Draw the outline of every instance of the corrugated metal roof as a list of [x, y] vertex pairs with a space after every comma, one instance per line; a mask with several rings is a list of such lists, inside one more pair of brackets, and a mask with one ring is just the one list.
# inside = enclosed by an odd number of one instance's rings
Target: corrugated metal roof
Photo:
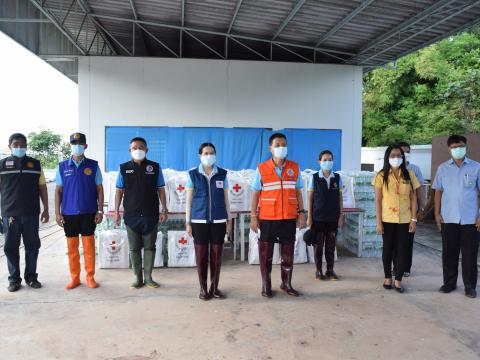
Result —
[[[380, 66], [427, 44], [468, 28], [480, 22], [480, 1], [470, 0], [234, 0], [0, 0], [0, 29], [39, 55], [52, 61], [54, 56], [66, 57], [81, 55], [144, 56], [243, 59], [250, 60], [340, 63], [362, 65], [369, 69]], [[66, 65], [57, 60], [54, 65], [69, 76], [75, 77], [75, 64]]]

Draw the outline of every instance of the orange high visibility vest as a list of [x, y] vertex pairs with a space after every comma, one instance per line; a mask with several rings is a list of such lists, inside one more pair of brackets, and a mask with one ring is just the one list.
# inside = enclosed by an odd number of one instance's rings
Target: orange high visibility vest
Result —
[[281, 179], [275, 171], [275, 165], [272, 158], [267, 161], [259, 164], [258, 167], [261, 177], [262, 187], [259, 204], [259, 218], [262, 220], [273, 220], [296, 219], [298, 215], [298, 203], [296, 191], [296, 185], [299, 174], [299, 169], [298, 164], [292, 161], [286, 160], [282, 172]]

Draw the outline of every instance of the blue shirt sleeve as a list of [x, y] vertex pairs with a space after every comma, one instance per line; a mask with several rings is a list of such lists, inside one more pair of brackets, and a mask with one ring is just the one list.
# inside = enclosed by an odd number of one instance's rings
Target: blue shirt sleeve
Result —
[[[478, 169], [477, 182], [477, 188], [480, 192], [480, 168]], [[480, 213], [480, 208], [479, 211]]]
[[120, 170], [119, 171], [117, 177], [116, 183], [116, 187], [120, 189], [123, 189], [124, 187], [124, 180]]
[[302, 189], [304, 187], [303, 184], [302, 176], [300, 170], [299, 172], [296, 185], [296, 189]]
[[194, 189], [193, 181], [192, 180], [190, 176], [190, 174], [187, 170], [187, 179], [185, 187], [188, 189]]
[[97, 186], [102, 185], [103, 183], [103, 177], [99, 166], [97, 166], [97, 169], [95, 178], [95, 182]]
[[443, 191], [442, 180], [442, 166], [441, 166], [437, 169], [437, 173], [436, 175], [433, 183], [432, 186], [433, 189]]
[[159, 172], [157, 180], [157, 187], [160, 188], [165, 186], [164, 175], [163, 177], [163, 172], [160, 167]]
[[313, 178], [313, 174], [309, 177], [308, 182], [308, 183], [307, 187], [309, 191], [314, 191], [314, 185]]
[[420, 168], [416, 165], [414, 167], [414, 172], [417, 178], [417, 179], [422, 186], [425, 182], [425, 180], [422, 173]]
[[261, 191], [262, 189], [261, 179], [261, 175], [257, 166], [256, 171], [254, 177], [254, 179], [251, 186], [252, 190], [257, 191]]
[[59, 166], [57, 166], [55, 178], [56, 185], [62, 187], [63, 185], [63, 181], [61, 177]]

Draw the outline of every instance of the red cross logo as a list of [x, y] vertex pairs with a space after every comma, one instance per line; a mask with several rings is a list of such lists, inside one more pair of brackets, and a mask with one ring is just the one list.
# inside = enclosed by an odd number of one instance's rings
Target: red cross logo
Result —
[[184, 245], [188, 243], [188, 242], [183, 236], [178, 242], [179, 244]]
[[177, 191], [181, 192], [186, 188], [181, 184], [179, 184], [176, 190], [179, 190]]
[[238, 193], [242, 188], [239, 184], [235, 184], [235, 186], [233, 188], [234, 191]]
[[115, 251], [116, 249], [116, 242], [117, 241], [113, 240], [111, 242], [111, 247], [112, 251]]

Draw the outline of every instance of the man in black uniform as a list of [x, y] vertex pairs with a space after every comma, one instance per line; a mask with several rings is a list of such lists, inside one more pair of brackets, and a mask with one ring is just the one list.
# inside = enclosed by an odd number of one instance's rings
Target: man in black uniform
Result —
[[46, 224], [49, 220], [47, 185], [39, 161], [26, 155], [27, 139], [23, 134], [15, 133], [9, 137], [9, 147], [12, 151], [12, 155], [0, 161], [0, 184], [1, 206], [3, 225], [3, 231], [5, 240], [4, 251], [8, 262], [9, 278], [8, 291], [13, 292], [21, 289], [20, 264], [20, 258], [19, 251], [20, 243], [22, 236], [25, 250], [25, 270], [24, 277], [28, 286], [36, 289], [42, 286], [37, 279], [38, 275], [36, 271], [40, 245], [39, 230], [40, 198], [44, 209], [41, 215], [41, 221]]
[[[130, 256], [135, 279], [130, 288], [137, 289], [145, 285], [150, 288], [156, 288], [160, 286], [152, 278], [152, 270], [154, 264], [159, 217], [162, 222], [166, 222], [168, 211], [166, 206], [165, 185], [163, 175], [159, 164], [145, 158], [148, 151], [146, 140], [139, 137], [131, 139], [129, 151], [132, 157], [131, 161], [121, 164], [116, 184], [115, 209], [115, 221], [118, 226], [121, 222], [120, 207], [123, 197], [124, 213], [124, 221], [126, 226], [130, 250]], [[143, 264], [144, 274], [142, 274], [142, 260], [141, 251], [143, 247], [144, 255]], [[159, 209], [159, 197], [163, 210], [161, 216]]]

